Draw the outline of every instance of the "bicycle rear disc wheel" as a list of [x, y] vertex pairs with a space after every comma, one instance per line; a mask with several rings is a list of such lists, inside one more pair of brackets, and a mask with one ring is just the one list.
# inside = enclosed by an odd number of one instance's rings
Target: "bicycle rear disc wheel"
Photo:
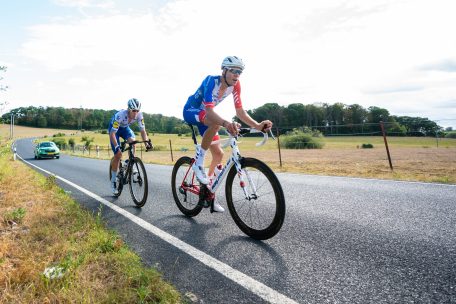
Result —
[[148, 183], [147, 174], [143, 163], [141, 159], [137, 157], [131, 158], [131, 169], [128, 177], [129, 181], [130, 193], [133, 200], [137, 207], [143, 207], [147, 201], [148, 193]]
[[171, 182], [172, 191], [175, 202], [180, 211], [187, 216], [192, 217], [198, 215], [201, 211], [203, 207], [198, 205], [199, 197], [199, 184], [191, 167], [192, 158], [184, 156], [178, 159], [173, 168]]
[[243, 178], [248, 197], [246, 198], [235, 167], [232, 167], [227, 177], [226, 186], [226, 196], [228, 208], [233, 219], [239, 228], [246, 234], [254, 239], [263, 240], [269, 239], [278, 233], [283, 224], [285, 216], [285, 200], [282, 188], [278, 179], [272, 170], [264, 163], [259, 160], [252, 158], [243, 158], [241, 161], [243, 173]]
[[[123, 189], [123, 184], [122, 179], [123, 179], [122, 177], [117, 179], [117, 187], [118, 193], [116, 194], [114, 194], [114, 196], [119, 197], [120, 196]], [[114, 159], [114, 157], [112, 157], [110, 162], [109, 171], [109, 179], [111, 182], [112, 176], [112, 163]], [[118, 175], [122, 166], [121, 162], [119, 162], [119, 167], [117, 173]]]

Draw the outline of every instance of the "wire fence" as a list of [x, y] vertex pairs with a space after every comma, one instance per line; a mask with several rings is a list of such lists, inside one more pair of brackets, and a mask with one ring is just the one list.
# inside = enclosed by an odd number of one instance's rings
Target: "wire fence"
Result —
[[[288, 127], [274, 128], [273, 132], [277, 140], [275, 147], [269, 148], [270, 154], [276, 154], [280, 168], [285, 163], [292, 163], [298, 160], [289, 158], [287, 151], [293, 150], [314, 149], [319, 149], [323, 148], [323, 144], [318, 140], [323, 137], [321, 130], [330, 128], [330, 126], [319, 126], [319, 128], [315, 127]], [[329, 132], [325, 137], [341, 138], [349, 136], [351, 137], [355, 136], [372, 138], [375, 143], [376, 148], [383, 146], [384, 156], [387, 160], [390, 170], [394, 169], [393, 162], [388, 141], [398, 137], [390, 136], [387, 128], [387, 124], [368, 124], [337, 126], [339, 129], [343, 127], [350, 128], [353, 132]], [[154, 144], [154, 149], [151, 156], [152, 159], [160, 159], [162, 163], [172, 164], [176, 159], [182, 155], [188, 155], [192, 156], [194, 149], [193, 143], [189, 140], [183, 140], [186, 135], [180, 136], [178, 140], [174, 134], [173, 139], [169, 138], [167, 143]], [[110, 145], [90, 145], [88, 148], [83, 145], [71, 145], [63, 144], [59, 148], [72, 154], [76, 155], [106, 159], [110, 159], [113, 155]], [[370, 149], [375, 147], [367, 140], [356, 145], [355, 149]], [[145, 148], [141, 145], [137, 145], [137, 155], [142, 158], [145, 156]], [[436, 135], [433, 146], [438, 147], [446, 140]], [[298, 136], [294, 136], [299, 128], [309, 133], [306, 137]], [[432, 142], [428, 140], [425, 147], [429, 147]], [[424, 138], [428, 139], [431, 137], [425, 137], [420, 134], [419, 138]], [[358, 128], [363, 132], [356, 132]], [[378, 127], [378, 131], [373, 129]], [[312, 137], [316, 138], [315, 142]]]

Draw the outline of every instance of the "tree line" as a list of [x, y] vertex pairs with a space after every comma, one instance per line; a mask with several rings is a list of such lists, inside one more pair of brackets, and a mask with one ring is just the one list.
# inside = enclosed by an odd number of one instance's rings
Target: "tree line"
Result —
[[[436, 136], [443, 132], [443, 128], [433, 121], [426, 118], [390, 115], [388, 109], [372, 106], [366, 109], [358, 104], [347, 105], [342, 103], [326, 104], [328, 103], [311, 104], [294, 103], [286, 106], [282, 106], [276, 103], [267, 103], [257, 108], [247, 111], [255, 120], [260, 121], [267, 119], [271, 120], [276, 128], [281, 133], [301, 127], [305, 127], [319, 131], [325, 135], [364, 135], [369, 134], [378, 135], [380, 131], [380, 121], [384, 122], [384, 126], [389, 135], [406, 136]], [[2, 121], [9, 124], [11, 114], [15, 114], [15, 123], [18, 125], [43, 128], [93, 130], [100, 130], [107, 129], [109, 122], [117, 110], [85, 109], [79, 108], [47, 107], [30, 107], [15, 108], [2, 116]], [[147, 131], [152, 133], [179, 134], [189, 133], [189, 128], [182, 119], [155, 114], [143, 113]], [[133, 130], [137, 131], [137, 125], [132, 125]]]
[[[109, 124], [113, 116], [118, 110], [85, 109], [81, 108], [45, 107], [31, 107], [22, 107], [14, 109], [2, 116], [2, 120], [6, 123], [10, 123], [10, 117], [12, 113], [15, 117], [14, 122], [18, 125], [42, 128], [70, 129], [79, 130], [107, 130]], [[144, 122], [148, 132], [153, 132], [169, 134], [183, 133], [188, 132], [188, 128], [183, 120], [173, 117], [169, 117], [158, 114], [153, 114], [143, 113], [144, 117]], [[134, 131], [138, 131], [138, 126], [135, 124], [131, 126]]]
[[389, 135], [404, 136], [435, 136], [440, 134], [444, 131], [442, 127], [427, 118], [390, 115], [388, 110], [380, 107], [372, 106], [366, 109], [358, 104], [349, 105], [341, 103], [327, 104], [328, 103], [310, 104], [295, 103], [285, 106], [281, 106], [276, 103], [267, 103], [260, 107], [246, 112], [258, 121], [268, 119], [274, 122], [274, 125], [281, 129], [281, 133], [287, 130], [291, 130], [298, 127], [307, 127], [314, 130], [318, 130], [325, 135], [362, 135], [370, 134], [375, 135], [381, 132], [380, 122], [384, 122], [384, 128]]

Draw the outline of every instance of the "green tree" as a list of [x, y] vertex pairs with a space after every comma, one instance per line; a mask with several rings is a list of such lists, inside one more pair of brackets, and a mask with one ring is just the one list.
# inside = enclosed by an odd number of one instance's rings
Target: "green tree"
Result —
[[291, 127], [299, 126], [303, 126], [305, 121], [304, 115], [305, 111], [305, 107], [303, 104], [299, 103], [294, 103], [289, 105], [283, 109], [284, 125]]
[[247, 111], [255, 120], [260, 121], [266, 120], [270, 120], [277, 126], [282, 126], [283, 118], [283, 107], [279, 105], [276, 103], [267, 103], [262, 106], [253, 110], [254, 111]]
[[385, 122], [389, 121], [390, 117], [389, 111], [385, 109], [374, 106], [372, 106], [368, 108], [368, 122], [371, 123], [378, 123], [381, 121]]
[[82, 142], [84, 143], [84, 147], [87, 149], [89, 149], [90, 148], [93, 141], [94, 141], [94, 137], [82, 136], [81, 141]]
[[45, 116], [40, 114], [36, 117], [36, 126], [40, 128], [46, 128], [47, 126], [47, 120]]

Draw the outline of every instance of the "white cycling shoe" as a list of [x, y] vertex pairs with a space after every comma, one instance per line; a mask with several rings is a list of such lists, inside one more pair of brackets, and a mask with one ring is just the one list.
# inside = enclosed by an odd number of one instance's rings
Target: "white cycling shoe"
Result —
[[225, 209], [218, 203], [214, 201], [213, 206], [213, 211], [215, 212], [219, 212], [221, 213], [225, 211]]
[[208, 185], [209, 184], [209, 180], [207, 176], [203, 167], [201, 166], [197, 166], [195, 162], [192, 166], [192, 170], [193, 170], [198, 181], [202, 184]]
[[116, 182], [111, 182], [111, 188], [113, 195], [118, 195], [119, 192], [118, 191]]

